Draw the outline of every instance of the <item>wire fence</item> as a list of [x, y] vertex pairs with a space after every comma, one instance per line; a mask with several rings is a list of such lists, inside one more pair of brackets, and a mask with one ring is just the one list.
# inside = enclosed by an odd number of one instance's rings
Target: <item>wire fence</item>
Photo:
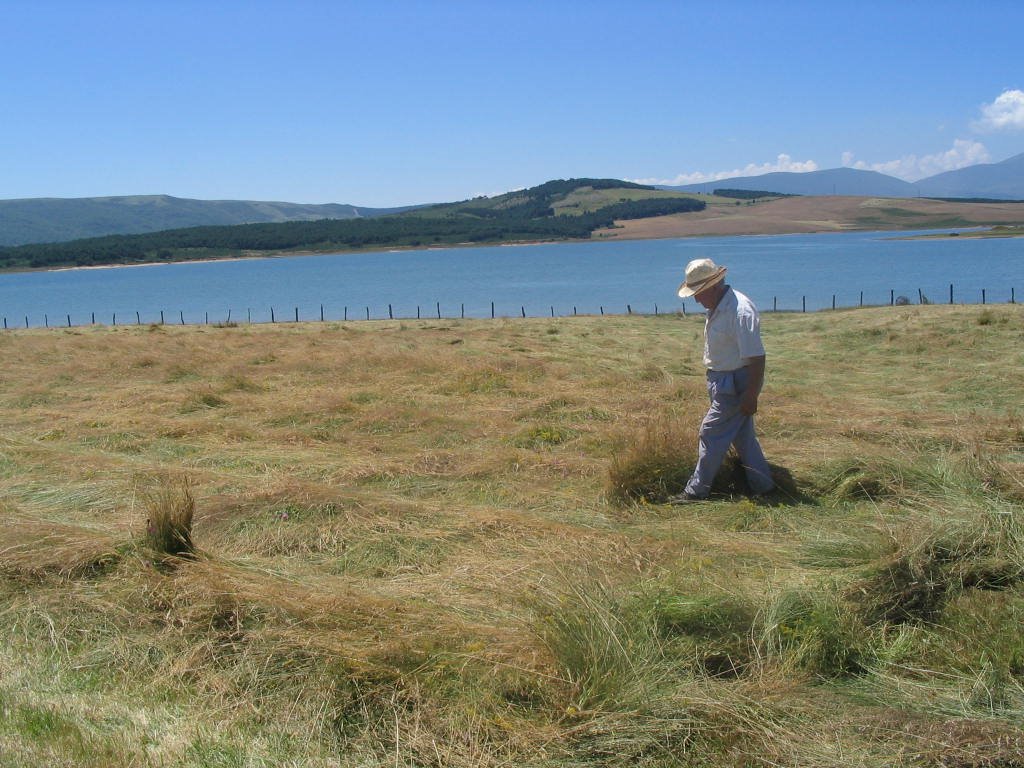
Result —
[[[415, 315], [398, 313], [389, 302], [385, 313], [382, 306], [374, 311], [368, 304], [357, 307], [344, 306], [329, 313], [321, 303], [318, 311], [302, 314], [298, 306], [282, 309], [274, 306], [256, 311], [255, 320], [252, 308], [246, 308], [244, 316], [231, 308], [214, 315], [207, 311], [200, 320], [190, 315], [187, 322], [184, 309], [168, 313], [163, 309], [143, 315], [142, 311], [98, 313], [91, 312], [88, 317], [66, 313], [51, 318], [47, 312], [42, 315], [42, 323], [31, 324], [30, 315], [19, 316], [16, 320], [3, 315], [3, 330], [37, 327], [78, 327], [92, 325], [163, 325], [170, 324], [191, 325], [235, 325], [239, 324], [328, 321], [439, 319], [466, 319], [466, 304], [460, 304], [457, 312], [443, 310], [440, 301], [430, 306], [417, 305]], [[487, 312], [469, 314], [474, 319], [522, 318], [591, 316], [687, 314], [685, 304], [667, 309], [656, 304], [652, 307], [628, 304], [617, 307], [598, 305], [597, 311], [579, 312], [577, 306], [557, 308], [550, 304], [547, 312], [528, 311], [525, 304], [516, 305], [510, 314], [507, 305], [499, 307], [492, 301]], [[889, 290], [889, 306], [920, 304], [957, 303], [963, 304], [1016, 303], [1015, 288], [1011, 286], [1001, 299], [983, 288], [973, 296], [956, 295], [955, 285], [950, 283], [948, 293], [941, 302], [932, 300], [920, 288], [914, 298]], [[762, 312], [807, 312], [807, 296], [802, 296], [799, 307], [779, 307], [778, 296], [773, 296], [771, 308], [762, 307]], [[862, 290], [857, 304], [837, 304], [837, 293], [831, 296], [831, 310], [885, 305], [865, 302]], [[812, 311], [828, 311], [827, 306]]]

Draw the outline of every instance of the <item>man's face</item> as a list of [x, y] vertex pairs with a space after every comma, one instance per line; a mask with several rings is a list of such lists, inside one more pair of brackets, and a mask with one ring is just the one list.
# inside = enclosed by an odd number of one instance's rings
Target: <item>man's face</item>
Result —
[[707, 310], [712, 310], [716, 307], [721, 295], [720, 289], [722, 284], [718, 283], [694, 295], [694, 299]]

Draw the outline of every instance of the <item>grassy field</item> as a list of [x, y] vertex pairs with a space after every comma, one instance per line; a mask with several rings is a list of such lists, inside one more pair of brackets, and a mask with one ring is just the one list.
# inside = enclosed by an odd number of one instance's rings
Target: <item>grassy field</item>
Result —
[[660, 502], [686, 479], [706, 398], [699, 358], [702, 318], [674, 316], [22, 330], [0, 334], [0, 767], [503, 766], [1023, 766], [1024, 762], [1024, 313], [1017, 305], [890, 307], [762, 317], [769, 367], [758, 426], [783, 492], [769, 504], [750, 500], [728, 466], [712, 501], [675, 509]]

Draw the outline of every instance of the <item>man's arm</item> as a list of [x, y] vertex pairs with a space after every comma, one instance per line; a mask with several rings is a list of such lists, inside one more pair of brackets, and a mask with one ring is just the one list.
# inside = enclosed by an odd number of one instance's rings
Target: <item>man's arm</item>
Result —
[[740, 407], [741, 412], [749, 416], [755, 414], [758, 408], [758, 398], [762, 388], [764, 380], [766, 361], [766, 357], [762, 355], [757, 357], [750, 358], [747, 367], [749, 378], [748, 385], [742, 396]]

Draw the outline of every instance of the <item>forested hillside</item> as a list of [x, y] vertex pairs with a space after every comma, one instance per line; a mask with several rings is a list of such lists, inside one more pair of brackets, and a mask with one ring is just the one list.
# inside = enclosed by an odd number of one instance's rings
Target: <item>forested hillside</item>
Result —
[[612, 226], [616, 220], [644, 218], [704, 209], [705, 203], [694, 198], [615, 180], [574, 179], [554, 181], [526, 190], [490, 198], [480, 198], [371, 219], [301, 221], [272, 224], [191, 227], [146, 234], [109, 236], [57, 243], [0, 248], [0, 268], [39, 268], [158, 262], [224, 257], [244, 254], [344, 250], [376, 248], [588, 238], [595, 229]]

